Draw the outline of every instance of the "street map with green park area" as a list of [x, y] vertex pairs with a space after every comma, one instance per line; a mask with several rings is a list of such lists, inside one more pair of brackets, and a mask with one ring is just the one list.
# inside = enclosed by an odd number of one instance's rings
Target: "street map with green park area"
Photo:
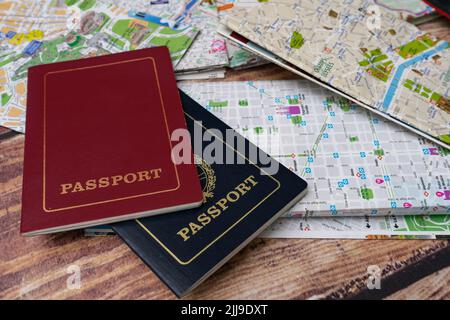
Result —
[[[351, 0], [343, 2], [334, 0], [312, 1], [284, 0], [273, 0], [267, 2], [235, 7], [227, 11], [224, 23], [228, 28], [260, 47], [274, 55], [283, 60], [285, 65], [292, 66], [325, 86], [334, 90], [393, 121], [450, 149], [450, 51], [448, 42], [439, 40], [425, 33], [369, 0]], [[246, 43], [251, 49], [256, 47]]]
[[0, 125], [7, 127], [20, 132], [25, 132], [26, 94], [26, 83], [27, 69], [32, 66], [45, 63], [51, 63], [131, 50], [163, 45], [168, 46], [174, 66], [176, 66], [193, 42], [198, 33], [198, 28], [187, 26], [182, 29], [174, 29], [151, 22], [138, 19], [130, 18], [128, 14], [129, 9], [118, 6], [110, 1], [91, 0], [20, 0], [18, 1], [4, 1], [0, 3]]

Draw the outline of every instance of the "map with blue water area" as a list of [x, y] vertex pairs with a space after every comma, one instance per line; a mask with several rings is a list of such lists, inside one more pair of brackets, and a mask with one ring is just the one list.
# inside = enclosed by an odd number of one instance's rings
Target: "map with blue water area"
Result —
[[423, 1], [419, 0], [374, 0], [374, 3], [383, 7], [387, 9], [398, 13], [400, 18], [405, 19], [409, 17], [415, 18], [417, 17], [421, 17], [434, 12], [434, 9]]
[[292, 208], [286, 216], [329, 216], [424, 214], [448, 214], [450, 209], [450, 152], [407, 130], [319, 86], [304, 80], [272, 81], [179, 83], [179, 87], [222, 120], [308, 182], [309, 190], [303, 200]]
[[224, 22], [228, 28], [275, 55], [288, 64], [313, 77], [323, 84], [353, 99], [364, 107], [382, 112], [386, 118], [407, 126], [413, 131], [421, 134], [450, 149], [450, 44], [446, 41], [440, 40], [400, 19], [393, 13], [369, 0], [350, 0], [345, 2], [333, 0], [311, 1], [283, 0], [273, 0], [267, 2], [250, 5], [240, 5], [228, 10]]

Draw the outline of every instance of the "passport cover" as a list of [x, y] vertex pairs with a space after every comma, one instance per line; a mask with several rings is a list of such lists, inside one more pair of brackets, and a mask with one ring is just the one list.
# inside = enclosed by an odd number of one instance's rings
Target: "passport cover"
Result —
[[[251, 143], [245, 139], [245, 154], [236, 149], [218, 134], [212, 140], [231, 153], [235, 158], [235, 164], [223, 164], [207, 163], [201, 156], [203, 152], [194, 146], [194, 152], [205, 201], [200, 208], [185, 210], [172, 214], [133, 220], [111, 225], [114, 230], [177, 296], [185, 295], [225, 262], [291, 206], [300, 200], [306, 190], [307, 183], [295, 174], [279, 164], [279, 169], [274, 175], [268, 175], [266, 167], [260, 160], [253, 162], [247, 154]], [[192, 137], [197, 132], [212, 128], [218, 129], [225, 138], [225, 131], [232, 129], [180, 91], [188, 128]], [[211, 146], [207, 140], [201, 147], [204, 151]], [[239, 165], [238, 159], [245, 163]]]
[[200, 184], [194, 163], [174, 165], [171, 156], [172, 144], [171, 135], [174, 129], [187, 128], [167, 47], [158, 47], [130, 52], [33, 67], [28, 70], [28, 96], [23, 183], [21, 232], [26, 235], [54, 232], [119, 221], [143, 215], [161, 213], [200, 205], [203, 198]]
[[444, 16], [448, 19], [450, 19], [450, 2], [449, 4], [448, 0], [424, 0], [425, 3], [432, 7], [439, 13]]

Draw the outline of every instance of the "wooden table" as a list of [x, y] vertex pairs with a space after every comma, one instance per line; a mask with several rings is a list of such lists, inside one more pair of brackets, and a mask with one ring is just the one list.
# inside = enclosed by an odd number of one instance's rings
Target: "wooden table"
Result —
[[[197, 289], [187, 299], [262, 299], [266, 298], [283, 299], [328, 298], [374, 298], [403, 299], [407, 298], [450, 299], [450, 246], [448, 241], [412, 240], [344, 240], [256, 239]], [[171, 299], [176, 298], [124, 243], [117, 236], [90, 238], [84, 237], [81, 231], [26, 238], [19, 235], [24, 136], [5, 129], [0, 129], [0, 299], [15, 299], [47, 298], [56, 299]], [[296, 77], [272, 64], [258, 69], [229, 73], [226, 80], [286, 79]], [[450, 23], [442, 18], [420, 27], [444, 39], [450, 40]], [[381, 290], [369, 290], [366, 285], [368, 277], [367, 269], [368, 265], [378, 265], [382, 271]], [[74, 265], [79, 266], [81, 273], [81, 288], [70, 290], [66, 284], [69, 276], [68, 269]]]

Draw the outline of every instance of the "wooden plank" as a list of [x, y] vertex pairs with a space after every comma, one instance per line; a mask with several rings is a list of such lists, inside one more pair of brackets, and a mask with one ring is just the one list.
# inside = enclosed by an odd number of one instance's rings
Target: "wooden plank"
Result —
[[5, 127], [1, 127], [0, 125], [0, 136], [4, 134], [5, 133], [11, 131], [7, 128]]
[[450, 293], [448, 289], [450, 286], [450, 267], [448, 267], [418, 281], [411, 285], [387, 297], [387, 299], [392, 300], [404, 300], [409, 299], [420, 300], [424, 300], [428, 299], [433, 300], [450, 300]]
[[450, 264], [450, 247], [448, 245], [436, 248], [438, 250], [426, 250], [408, 260], [406, 264], [402, 265], [401, 268], [385, 268], [381, 269], [383, 277], [382, 281], [380, 283], [380, 287], [375, 290], [372, 288], [364, 288], [349, 297], [353, 299], [381, 299], [386, 297], [413, 284], [418, 281], [436, 272], [449, 266]]
[[379, 240], [375, 241], [333, 240], [302, 240], [298, 239], [268, 240], [257, 239], [247, 249], [229, 263], [189, 297], [196, 299], [218, 298], [233, 299], [273, 298], [278, 299], [296, 299], [343, 298], [350, 297], [362, 289], [366, 288], [368, 275], [367, 266], [376, 265], [383, 270], [389, 270], [393, 273], [397, 272], [417, 259], [424, 259], [430, 254], [444, 249], [448, 244], [442, 241], [391, 241]]
[[418, 28], [431, 34], [436, 37], [449, 41], [450, 33], [450, 20], [449, 20], [444, 17], [440, 17], [438, 18], [433, 20], [429, 22], [419, 25]]
[[1, 127], [0, 125], [0, 140], [3, 140], [11, 137], [18, 134], [18, 133], [15, 132], [5, 127]]
[[[280, 80], [299, 79], [299, 76], [288, 71], [276, 65], [272, 64], [268, 64], [260, 67], [247, 70], [238, 71], [228, 70], [226, 76], [226, 81], [242, 81], [263, 80]], [[214, 79], [214, 81], [225, 81], [222, 79]]]
[[[14, 299], [19, 298], [128, 298], [174, 298], [174, 296], [140, 260], [116, 237], [85, 238], [81, 232], [70, 232], [52, 235], [26, 238], [19, 235], [20, 205], [23, 146], [23, 135], [0, 142], [0, 150], [9, 155], [0, 159], [0, 262], [0, 298]], [[348, 297], [365, 287], [367, 276], [367, 266], [375, 264], [394, 273], [415, 262], [447, 248], [448, 241], [400, 241], [302, 240], [298, 239], [272, 240], [257, 239], [196, 290], [189, 298], [197, 299], [214, 298], [279, 298]], [[81, 289], [69, 290], [65, 284], [69, 276], [66, 269], [73, 264], [79, 266], [81, 271]]]

